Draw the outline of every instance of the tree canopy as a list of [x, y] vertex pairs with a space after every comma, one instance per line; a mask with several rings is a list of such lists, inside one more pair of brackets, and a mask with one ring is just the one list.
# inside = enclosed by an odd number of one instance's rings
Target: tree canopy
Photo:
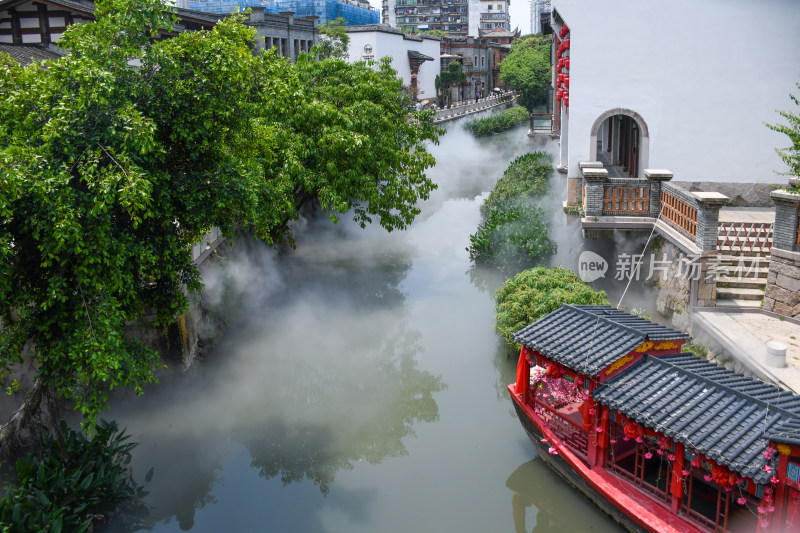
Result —
[[466, 75], [462, 70], [460, 63], [453, 61], [448, 66], [447, 70], [436, 76], [435, 82], [438, 93], [441, 88], [440, 107], [446, 105], [450, 102], [452, 96], [450, 92], [451, 88], [460, 86], [466, 82]]
[[512, 335], [521, 329], [557, 309], [564, 303], [576, 305], [600, 305], [609, 303], [605, 292], [594, 290], [577, 276], [573, 271], [559, 267], [551, 269], [538, 267], [521, 272], [510, 279], [495, 293], [496, 311], [496, 323], [495, 328], [507, 342], [509, 346], [519, 349], [519, 345], [513, 341]]
[[335, 214], [349, 213], [363, 225], [374, 220], [388, 230], [405, 228], [419, 211], [415, 204], [436, 186], [423, 173], [435, 162], [424, 146], [439, 139], [430, 112], [410, 113], [400, 81], [387, 62], [375, 68], [331, 58], [318, 61], [304, 54], [295, 66], [273, 52], [253, 54], [254, 30], [244, 25], [240, 16], [222, 19], [212, 31], [182, 33], [171, 39], [157, 40], [156, 28], [171, 30], [176, 20], [160, 0], [96, 0], [96, 22], [70, 26], [59, 43], [70, 54], [55, 60], [22, 68], [6, 56], [0, 57], [0, 315], [0, 359], [6, 370], [29, 356], [37, 370], [35, 390], [50, 390], [71, 401], [91, 422], [107, 401], [107, 391], [118, 386], [142, 387], [153, 380], [158, 354], [125, 334], [126, 324], [151, 314], [157, 326], [171, 321], [186, 308], [186, 292], [202, 288], [190, 249], [214, 225], [229, 235], [237, 228], [248, 228], [269, 243], [291, 237], [289, 224], [310, 201]]
[[349, 54], [348, 49], [350, 39], [346, 32], [347, 21], [341, 17], [337, 17], [336, 19], [326, 24], [319, 24], [319, 34], [318, 43], [316, 46], [316, 52], [319, 59], [335, 58], [340, 59], [347, 60]]
[[551, 82], [551, 72], [550, 55], [551, 37], [539, 34], [523, 36], [513, 43], [509, 54], [500, 64], [500, 77], [503, 83], [520, 92], [519, 103], [530, 110], [538, 103], [544, 100]]
[[[800, 113], [787, 111], [777, 111], [789, 124], [766, 124], [770, 129], [784, 134], [788, 136], [791, 143], [790, 147], [776, 149], [782, 160], [786, 163], [789, 168], [788, 174], [800, 177]], [[800, 106], [800, 101], [796, 95], [790, 94], [790, 97], [794, 104]], [[799, 90], [800, 88], [800, 83], [796, 83]]]

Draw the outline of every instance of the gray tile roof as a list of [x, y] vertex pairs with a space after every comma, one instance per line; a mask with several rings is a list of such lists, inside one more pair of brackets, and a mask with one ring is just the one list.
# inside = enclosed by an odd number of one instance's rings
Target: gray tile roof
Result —
[[763, 455], [770, 440], [793, 442], [800, 436], [800, 397], [793, 393], [731, 371], [690, 354], [678, 354], [665, 356], [647, 356], [627, 370], [617, 375], [593, 391], [592, 395], [599, 403], [607, 405], [642, 425], [683, 443], [710, 459], [760, 483], [766, 483], [771, 475], [764, 470], [767, 460]]
[[57, 52], [42, 46], [24, 45], [0, 44], [0, 52], [6, 53], [19, 63], [24, 66], [36, 61], [41, 61], [49, 59], [56, 59], [62, 55]]
[[669, 340], [688, 339], [688, 335], [606, 305], [602, 306], [571, 305], [563, 304], [561, 308], [544, 317], [514, 334], [514, 340], [531, 348], [546, 356], [586, 375], [593, 375], [648, 340]]

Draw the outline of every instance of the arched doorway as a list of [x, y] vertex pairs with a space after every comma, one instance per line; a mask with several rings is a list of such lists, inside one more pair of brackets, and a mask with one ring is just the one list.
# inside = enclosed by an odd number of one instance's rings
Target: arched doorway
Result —
[[649, 131], [645, 122], [639, 114], [631, 110], [620, 108], [616, 108], [603, 113], [593, 124], [590, 137], [590, 161], [601, 161], [605, 167], [609, 169], [609, 175], [616, 175], [633, 178], [643, 177], [643, 170], [649, 166]]

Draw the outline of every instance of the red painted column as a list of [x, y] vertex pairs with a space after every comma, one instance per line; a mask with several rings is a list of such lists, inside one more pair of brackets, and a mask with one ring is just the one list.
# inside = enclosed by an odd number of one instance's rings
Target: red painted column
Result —
[[528, 394], [530, 383], [530, 366], [524, 345], [521, 349], [517, 369], [515, 387], [516, 393], [522, 395], [523, 404], [528, 402]]
[[773, 503], [775, 510], [770, 517], [770, 528], [772, 531], [781, 532], [785, 530], [784, 515], [787, 494], [785, 481], [788, 462], [788, 456], [780, 452], [777, 470], [772, 476], [781, 480], [774, 486], [773, 497]]
[[671, 486], [672, 501], [671, 506], [673, 513], [677, 514], [681, 507], [683, 495], [683, 478], [684, 462], [685, 458], [684, 453], [684, 444], [681, 442], [676, 442], [675, 447], [675, 459], [673, 463]]

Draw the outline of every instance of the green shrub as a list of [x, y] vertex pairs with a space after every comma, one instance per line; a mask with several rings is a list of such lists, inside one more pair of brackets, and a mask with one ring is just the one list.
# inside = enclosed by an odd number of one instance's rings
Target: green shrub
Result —
[[521, 329], [557, 309], [564, 303], [579, 305], [600, 305], [609, 303], [605, 292], [594, 290], [577, 276], [573, 271], [559, 267], [551, 269], [538, 267], [521, 272], [510, 279], [495, 293], [496, 311], [496, 320], [495, 329], [507, 342], [509, 346], [518, 350], [520, 346], [512, 340], [512, 335]]
[[556, 244], [549, 236], [544, 214], [541, 208], [528, 202], [516, 201], [497, 207], [491, 211], [476, 233], [470, 236], [470, 246], [468, 250], [472, 261], [479, 266], [489, 266], [506, 272], [519, 266], [530, 265], [539, 259], [555, 252]]
[[472, 120], [466, 123], [465, 127], [470, 130], [472, 134], [478, 137], [496, 134], [513, 128], [528, 121], [530, 117], [530, 112], [524, 107], [520, 105], [507, 109], [498, 114], [490, 116], [485, 118]]
[[[90, 440], [82, 432], [71, 429], [62, 420], [61, 429], [65, 444], [63, 450], [56, 439], [44, 440], [41, 456], [31, 455], [16, 461], [16, 481], [8, 488], [5, 496], [0, 502], [0, 521], [3, 533], [21, 531], [57, 533], [61, 531], [78, 532], [91, 531], [98, 521], [104, 521], [120, 505], [139, 505], [144, 492], [134, 481], [130, 465], [131, 451], [137, 444], [125, 442], [129, 437], [117, 428], [116, 423], [102, 421], [95, 427], [96, 433]], [[146, 474], [146, 482], [152, 475], [152, 470]]]
[[518, 157], [510, 163], [503, 175], [498, 181], [488, 197], [481, 206], [481, 213], [485, 218], [491, 210], [510, 201], [523, 197], [535, 198], [545, 194], [548, 188], [548, 177], [552, 170], [552, 158], [549, 154], [542, 152], [533, 152]]

